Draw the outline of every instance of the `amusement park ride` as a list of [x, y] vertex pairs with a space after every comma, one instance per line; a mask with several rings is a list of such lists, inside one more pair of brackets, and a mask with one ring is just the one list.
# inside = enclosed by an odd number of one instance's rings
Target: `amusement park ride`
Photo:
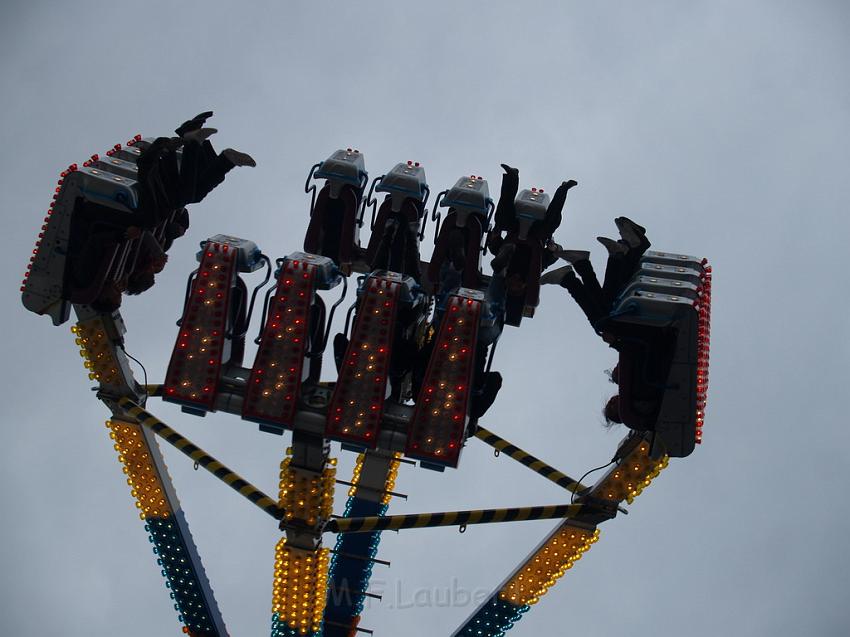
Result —
[[[708, 379], [711, 270], [704, 259], [651, 251], [642, 227], [623, 217], [616, 219], [622, 240], [599, 239], [610, 252], [603, 284], [598, 283], [585, 251], [563, 250], [552, 240], [571, 181], [563, 183], [552, 198], [542, 189], [518, 190], [518, 172], [506, 165], [498, 207], [481, 176], [465, 176], [436, 196], [431, 214], [424, 168], [417, 162], [400, 163], [370, 182], [362, 152], [340, 149], [310, 169], [305, 189], [312, 199], [303, 250], [273, 261], [252, 241], [218, 234], [201, 243], [197, 269], [189, 275], [178, 332], [163, 385], [142, 385], [133, 377], [124, 345], [125, 326], [119, 311], [122, 295], [145, 292], [165, 265], [167, 250], [189, 227], [186, 205], [199, 202], [235, 165], [254, 165], [249, 156], [230, 149], [215, 153], [204, 113], [178, 127], [176, 138], [134, 139], [61, 173], [21, 288], [24, 307], [60, 325], [77, 315], [72, 330], [99, 398], [112, 413], [106, 424], [186, 635], [207, 637], [228, 635], [158, 446], [158, 435], [274, 518], [284, 534], [275, 548], [271, 635], [338, 637], [373, 632], [358, 625], [373, 568], [382, 530], [556, 518], [558, 525], [453, 635], [502, 636], [598, 540], [598, 525], [620, 513], [674, 457], [687, 457], [701, 440]], [[602, 478], [587, 487], [478, 425], [501, 387], [501, 376], [490, 368], [503, 325], [517, 326], [534, 315], [541, 283], [560, 283], [578, 301], [598, 335], [619, 353], [612, 379], [619, 389], [606, 407], [606, 416], [630, 427]], [[458, 467], [463, 447], [471, 437], [479, 439], [567, 490], [568, 505], [386, 516], [400, 463], [441, 471]], [[146, 411], [150, 397], [159, 397], [198, 417], [219, 410], [256, 423], [264, 433], [292, 436], [281, 466], [279, 499], [266, 495]], [[351, 481], [337, 480], [331, 442], [359, 455]], [[331, 317], [345, 299], [350, 276], [355, 276], [356, 295], [346, 314], [344, 331], [330, 339]], [[419, 259], [429, 216], [434, 224], [434, 248], [430, 264]], [[338, 482], [351, 486], [342, 515], [333, 515], [333, 489]], [[244, 353], [255, 312], [259, 315], [256, 357], [246, 364]], [[330, 341], [337, 382], [320, 381], [323, 359]], [[263, 283], [249, 291], [242, 275], [264, 269]], [[482, 256], [492, 251], [492, 275], [482, 272]], [[543, 274], [559, 258], [572, 264]], [[327, 534], [338, 536], [330, 549]], [[329, 310], [324, 297], [336, 298]]]

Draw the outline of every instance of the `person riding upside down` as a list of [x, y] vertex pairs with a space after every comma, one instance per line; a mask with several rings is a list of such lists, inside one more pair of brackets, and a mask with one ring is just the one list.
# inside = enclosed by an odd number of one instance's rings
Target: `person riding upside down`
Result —
[[508, 322], [513, 325], [519, 325], [519, 318], [511, 308], [518, 305], [521, 313], [523, 307], [535, 307], [538, 302], [539, 279], [542, 272], [557, 259], [546, 248], [553, 243], [553, 234], [562, 221], [562, 212], [568, 191], [578, 183], [574, 180], [562, 182], [551, 199], [540, 189], [534, 188], [519, 192], [519, 170], [502, 163], [504, 171], [499, 199], [495, 213], [495, 224], [488, 236], [487, 245], [492, 254], [499, 256], [504, 246], [513, 245], [506, 273], [506, 292], [512, 300], [508, 313]]
[[663, 398], [666, 379], [675, 344], [675, 333], [669, 328], [660, 329], [647, 326], [622, 324], [611, 320], [614, 303], [640, 267], [640, 260], [651, 244], [643, 227], [626, 217], [619, 217], [614, 220], [621, 238], [616, 240], [605, 237], [596, 237], [608, 252], [604, 279], [601, 285], [591, 264], [589, 251], [577, 250], [563, 250], [558, 246], [552, 246], [552, 254], [570, 263], [541, 276], [541, 284], [558, 284], [566, 289], [582, 310], [593, 328], [608, 345], [619, 352], [619, 362], [612, 371], [611, 381], [618, 384], [628, 378], [631, 400], [624, 405], [620, 393], [611, 397], [602, 411], [607, 423], [624, 423], [631, 428], [641, 431], [650, 431], [654, 429]]
[[[185, 206], [200, 201], [224, 180], [226, 174], [236, 166], [254, 166], [256, 162], [248, 155], [229, 148], [217, 154], [208, 139], [217, 130], [202, 127], [213, 112], [204, 112], [175, 129], [176, 137], [159, 137], [149, 144], [139, 145], [142, 150], [137, 160], [138, 174], [136, 185], [139, 201], [138, 208], [126, 213], [84, 200], [77, 203], [72, 223], [71, 260], [67, 284], [76, 289], [101, 285], [100, 291], [90, 304], [99, 311], [113, 311], [120, 308], [122, 293], [140, 294], [154, 285], [154, 276], [165, 266], [166, 254], [175, 239], [183, 235], [189, 227], [189, 216]], [[121, 272], [110, 272], [110, 278], [100, 283], [92, 279], [109, 271], [104, 265], [115, 251], [131, 244], [134, 258], [127, 260], [128, 266]]]

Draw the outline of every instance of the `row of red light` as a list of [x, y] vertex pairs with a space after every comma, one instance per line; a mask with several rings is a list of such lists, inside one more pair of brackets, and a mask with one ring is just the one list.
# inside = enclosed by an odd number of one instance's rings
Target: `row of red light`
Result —
[[386, 390], [398, 298], [400, 290], [399, 283], [378, 277], [372, 277], [360, 305], [356, 322], [331, 401], [326, 431], [328, 435], [359, 441], [374, 446], [381, 421]]
[[459, 454], [466, 424], [475, 350], [481, 305], [479, 301], [452, 295], [449, 301], [419, 396], [407, 444], [407, 454], [432, 457], [455, 465]]
[[709, 371], [710, 328], [712, 268], [704, 258], [702, 262], [703, 270], [700, 276], [701, 282], [698, 288], [698, 297], [694, 304], [698, 313], [697, 336], [697, 388], [696, 425], [695, 438], [697, 444], [702, 442], [704, 419], [707, 398]]
[[532, 187], [531, 190], [532, 193], [544, 193], [544, 189], [542, 188], [540, 188]]
[[166, 377], [165, 388], [166, 397], [176, 398], [212, 407], [221, 366], [221, 357], [224, 340], [236, 250], [231, 250], [228, 244], [206, 243], [197, 278], [194, 280]]
[[268, 317], [249, 380], [248, 391], [243, 408], [243, 417], [261, 418], [291, 427], [294, 416], [301, 381], [304, 355], [309, 325], [309, 312], [313, 297], [316, 266], [307, 262], [287, 259], [281, 269], [275, 294], [270, 305]]
[[[35, 261], [40, 247], [48, 227], [54, 209], [55, 203], [59, 197], [65, 178], [70, 174], [78, 170], [78, 165], [74, 162], [65, 170], [61, 172], [52, 199], [40, 230], [25, 273], [21, 284], [20, 291], [24, 292], [26, 288], [26, 284]], [[98, 160], [99, 156], [95, 153], [90, 159], [83, 163], [83, 167], [87, 167], [93, 162]], [[141, 135], [137, 134], [133, 139], [127, 142], [128, 146], [135, 144], [135, 142], [141, 140]], [[116, 144], [117, 149], [121, 148], [120, 144]], [[108, 155], [115, 151], [107, 151]]]
[[[136, 134], [133, 139], [126, 142], [126, 146], [131, 147], [136, 145], [136, 143], [142, 140], [142, 136], [140, 134]], [[111, 156], [122, 149], [121, 144], [115, 144], [110, 150], [106, 151], [106, 156]], [[96, 157], [91, 158], [96, 161]]]

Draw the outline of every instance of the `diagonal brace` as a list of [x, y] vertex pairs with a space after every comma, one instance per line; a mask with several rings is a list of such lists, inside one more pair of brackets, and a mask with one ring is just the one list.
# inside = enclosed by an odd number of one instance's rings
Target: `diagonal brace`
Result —
[[586, 490], [589, 488], [537, 458], [483, 427], [479, 426], [474, 435], [500, 452], [505, 454], [552, 482], [573, 493], [578, 493]]
[[379, 516], [356, 518], [338, 518], [327, 521], [324, 532], [341, 533], [366, 532], [444, 526], [465, 526], [471, 524], [477, 524], [547, 519], [563, 519], [577, 517], [587, 505], [579, 504], [553, 505], [530, 507], [442, 512], [389, 516]]
[[253, 503], [277, 520], [282, 520], [284, 512], [275, 501], [234, 472], [188, 440], [134, 402], [127, 398], [122, 398], [117, 402], [129, 415], [136, 419], [139, 423], [159, 436]]

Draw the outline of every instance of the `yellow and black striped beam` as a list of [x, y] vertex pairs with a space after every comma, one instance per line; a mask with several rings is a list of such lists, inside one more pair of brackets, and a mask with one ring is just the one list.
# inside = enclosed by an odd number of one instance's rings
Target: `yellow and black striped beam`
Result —
[[531, 507], [443, 512], [391, 516], [380, 516], [357, 518], [338, 518], [329, 520], [323, 531], [334, 533], [350, 533], [446, 526], [462, 526], [474, 524], [550, 519], [562, 519], [576, 517], [585, 508], [581, 503], [570, 505], [552, 505]]
[[118, 403], [126, 412], [141, 424], [166, 441], [260, 508], [277, 520], [281, 520], [285, 512], [278, 506], [277, 502], [196, 446], [190, 441], [172, 429], [131, 400], [126, 398], [121, 398]]
[[475, 436], [494, 448], [498, 451], [507, 455], [540, 475], [574, 494], [589, 489], [570, 477], [532, 455], [526, 452], [485, 428], [478, 426]]

